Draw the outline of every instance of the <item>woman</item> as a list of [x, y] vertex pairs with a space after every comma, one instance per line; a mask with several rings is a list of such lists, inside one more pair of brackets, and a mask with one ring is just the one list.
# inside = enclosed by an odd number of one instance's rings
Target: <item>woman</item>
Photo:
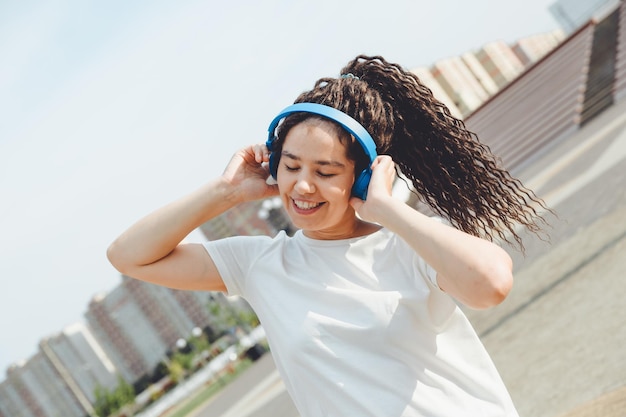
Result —
[[[123, 274], [153, 283], [181, 289], [221, 291], [244, 296], [253, 307], [265, 329], [279, 371], [302, 417], [341, 416], [517, 416], [516, 410], [490, 358], [456, 302], [479, 309], [495, 306], [506, 297], [512, 285], [512, 262], [507, 253], [492, 241], [496, 238], [521, 243], [515, 227], [520, 224], [536, 232], [538, 217], [532, 205], [543, 203], [498, 165], [493, 155], [432, 94], [413, 74], [379, 57], [358, 56], [345, 67], [340, 78], [323, 78], [295, 100], [300, 104], [273, 120], [267, 145], [251, 145], [236, 153], [221, 176], [197, 191], [150, 214], [123, 233], [108, 249], [109, 260]], [[179, 243], [194, 229], [239, 203], [278, 195], [293, 224], [300, 229], [293, 237], [240, 236], [199, 244]], [[420, 196], [444, 221], [429, 217], [393, 197], [391, 191], [398, 167]], [[270, 172], [277, 183], [267, 181]]]

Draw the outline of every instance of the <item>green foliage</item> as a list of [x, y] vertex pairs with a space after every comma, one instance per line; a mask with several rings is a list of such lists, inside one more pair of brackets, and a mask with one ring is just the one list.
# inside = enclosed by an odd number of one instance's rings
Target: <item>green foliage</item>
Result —
[[114, 391], [110, 391], [98, 385], [95, 390], [95, 399], [94, 410], [99, 417], [106, 417], [116, 412], [127, 404], [134, 402], [135, 394], [133, 387], [119, 376], [118, 377], [118, 384]]
[[172, 414], [168, 414], [169, 417], [185, 417], [196, 414], [197, 409], [215, 394], [223, 389], [225, 385], [226, 385], [234, 379], [243, 371], [249, 368], [252, 363], [249, 359], [245, 359], [235, 364], [235, 368], [233, 373], [226, 373], [220, 376], [218, 380], [214, 380], [213, 383], [208, 384], [201, 390], [191, 395], [186, 400], [175, 406]]
[[258, 318], [254, 312], [246, 309], [239, 309], [232, 306], [226, 307], [217, 303], [209, 303], [208, 308], [210, 313], [218, 322], [221, 328], [224, 329], [235, 327], [242, 327], [247, 330], [257, 327], [259, 324]]
[[185, 368], [179, 361], [173, 360], [169, 362], [168, 366], [169, 374], [171, 381], [175, 384], [176, 384], [182, 380], [185, 374]]
[[174, 353], [171, 359], [170, 364], [178, 364], [183, 370], [187, 371], [191, 370], [193, 361], [195, 354], [194, 350], [188, 353], [178, 352]]
[[239, 321], [240, 323], [244, 323], [248, 328], [255, 328], [261, 323], [255, 313], [249, 310], [245, 310], [247, 311], [240, 311], [239, 314]]
[[188, 344], [191, 346], [191, 350], [196, 353], [196, 354], [205, 350], [209, 349], [211, 344], [206, 336], [203, 335], [199, 337], [192, 337], [188, 340]]
[[171, 357], [167, 364], [167, 370], [171, 380], [175, 384], [181, 381], [187, 373], [191, 372], [196, 364], [199, 356], [205, 350], [207, 350], [211, 347], [205, 335], [200, 336], [193, 336], [188, 340], [186, 342], [186, 349], [175, 351]]

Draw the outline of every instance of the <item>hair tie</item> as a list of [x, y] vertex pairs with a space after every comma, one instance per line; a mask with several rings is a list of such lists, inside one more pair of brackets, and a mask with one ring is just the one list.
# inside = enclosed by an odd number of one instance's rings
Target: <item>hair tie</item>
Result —
[[347, 79], [354, 79], [359, 80], [360, 78], [351, 73], [346, 73], [348, 74], [342, 74], [341, 73], [340, 78]]

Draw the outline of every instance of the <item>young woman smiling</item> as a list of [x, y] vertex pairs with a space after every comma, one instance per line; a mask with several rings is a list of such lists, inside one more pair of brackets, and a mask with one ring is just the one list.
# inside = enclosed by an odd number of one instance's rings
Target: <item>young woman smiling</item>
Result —
[[[251, 145], [235, 153], [222, 175], [197, 191], [154, 212], [127, 229], [108, 249], [109, 260], [119, 271], [131, 277], [179, 289], [220, 291], [246, 297], [264, 326], [277, 367], [302, 417], [391, 416], [517, 416], [513, 402], [486, 351], [457, 303], [473, 308], [487, 308], [503, 301], [512, 286], [512, 266], [509, 254], [492, 241], [498, 238], [522, 245], [516, 228], [519, 224], [537, 232], [539, 218], [532, 206], [544, 204], [496, 162], [496, 158], [432, 94], [415, 75], [379, 57], [358, 56], [347, 65], [339, 78], [322, 78], [270, 124], [268, 143]], [[200, 244], [180, 244], [184, 237], [197, 227], [238, 204], [278, 195], [298, 232], [293, 236], [238, 236]], [[439, 216], [430, 218], [392, 196], [392, 185], [399, 172], [410, 181], [416, 192]], [[269, 174], [277, 183], [267, 182]]]

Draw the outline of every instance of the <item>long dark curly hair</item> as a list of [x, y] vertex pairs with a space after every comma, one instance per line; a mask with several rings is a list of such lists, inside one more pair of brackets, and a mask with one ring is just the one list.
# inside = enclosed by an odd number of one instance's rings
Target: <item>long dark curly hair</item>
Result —
[[[359, 55], [342, 69], [340, 78], [320, 78], [311, 90], [303, 93], [294, 101], [324, 104], [346, 113], [362, 124], [376, 142], [378, 154], [389, 154], [403, 175], [410, 181], [421, 202], [425, 203], [437, 214], [447, 219], [456, 227], [470, 234], [492, 240], [497, 237], [511, 244], [513, 239], [519, 248], [525, 249], [516, 228], [521, 225], [537, 235], [545, 221], [538, 213], [537, 208], [548, 210], [544, 202], [500, 165], [499, 159], [472, 132], [468, 131], [462, 121], [452, 116], [448, 108], [434, 97], [431, 90], [423, 84], [415, 74], [378, 56]], [[286, 118], [279, 128], [276, 146], [280, 148], [289, 129], [312, 115], [298, 112]], [[355, 159], [357, 172], [368, 162], [358, 144], [349, 147], [349, 155]]]

